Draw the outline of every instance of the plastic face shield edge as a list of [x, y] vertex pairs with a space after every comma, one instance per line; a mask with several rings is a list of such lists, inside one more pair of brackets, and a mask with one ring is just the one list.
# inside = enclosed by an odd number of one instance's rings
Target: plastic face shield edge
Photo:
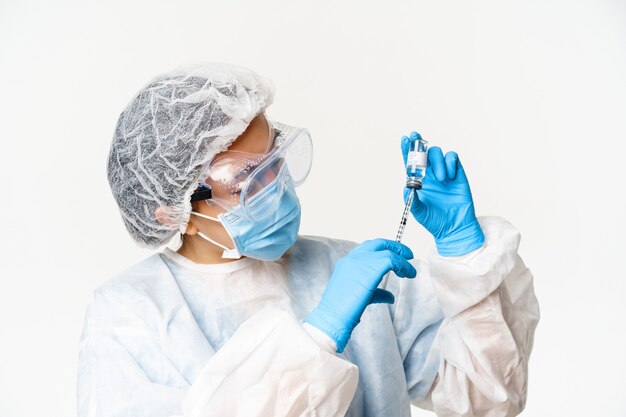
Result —
[[253, 153], [227, 150], [217, 155], [209, 165], [205, 183], [200, 184], [199, 191], [206, 191], [207, 185], [210, 189], [210, 198], [204, 201], [211, 206], [216, 205], [228, 211], [240, 205], [238, 213], [252, 220], [259, 220], [267, 216], [277, 208], [281, 197], [287, 187], [291, 185], [298, 186], [304, 182], [311, 168], [312, 162], [312, 142], [308, 130], [279, 123], [271, 123], [268, 119], [269, 131], [266, 153]]

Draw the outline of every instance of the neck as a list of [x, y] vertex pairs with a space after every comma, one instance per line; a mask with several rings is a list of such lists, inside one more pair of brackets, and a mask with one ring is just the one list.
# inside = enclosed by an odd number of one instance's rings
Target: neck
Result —
[[223, 249], [208, 242], [198, 236], [185, 234], [183, 237], [183, 242], [176, 252], [194, 262], [200, 264], [220, 264], [234, 261], [237, 259], [222, 258]]

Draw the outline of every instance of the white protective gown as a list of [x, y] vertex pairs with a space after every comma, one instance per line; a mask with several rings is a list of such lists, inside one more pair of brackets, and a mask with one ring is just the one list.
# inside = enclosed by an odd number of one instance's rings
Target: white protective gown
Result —
[[530, 273], [517, 253], [520, 235], [507, 221], [496, 217], [480, 217], [486, 240], [484, 247], [460, 257], [442, 257], [433, 252], [426, 261], [411, 261], [418, 271], [416, 279], [400, 279], [392, 275], [386, 287], [396, 295], [396, 303], [368, 305], [345, 350], [337, 355], [333, 341], [320, 331], [302, 321], [319, 302], [336, 261], [356, 245], [351, 242], [303, 235], [279, 261], [267, 262], [247, 258], [224, 264], [198, 265], [169, 249], [151, 256], [108, 281], [94, 291], [85, 315], [78, 362], [78, 417], [183, 416], [188, 417], [229, 416], [254, 417], [319, 416], [410, 416], [410, 403], [433, 410], [440, 416], [516, 416], [524, 407], [527, 388], [527, 368], [539, 312]]

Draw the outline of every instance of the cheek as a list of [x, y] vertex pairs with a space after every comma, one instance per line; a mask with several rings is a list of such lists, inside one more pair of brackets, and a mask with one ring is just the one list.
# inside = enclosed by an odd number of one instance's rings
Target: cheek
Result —
[[272, 170], [268, 169], [264, 174], [263, 179], [263, 181], [265, 185], [269, 184], [275, 179], [277, 174]]
[[234, 247], [233, 241], [232, 240], [228, 234], [225, 228], [220, 224], [215, 223], [213, 231], [213, 236], [215, 236], [219, 242], [231, 248]]
[[270, 184], [278, 175], [283, 165], [284, 161], [281, 157], [274, 162], [270, 168], [266, 169], [264, 173], [263, 174], [263, 184], [266, 185]]
[[202, 205], [201, 206], [200, 209], [203, 214], [205, 214], [209, 215], [213, 217], [217, 217], [217, 216], [225, 211], [222, 207], [217, 204], [209, 199], [198, 203]]

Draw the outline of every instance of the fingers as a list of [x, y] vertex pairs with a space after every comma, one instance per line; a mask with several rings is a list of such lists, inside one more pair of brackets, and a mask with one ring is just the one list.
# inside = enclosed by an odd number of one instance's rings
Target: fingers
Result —
[[465, 173], [462, 167], [458, 154], [453, 151], [448, 152], [444, 157], [441, 148], [437, 147], [431, 147], [428, 151], [428, 157], [429, 165], [427, 171], [427, 177], [430, 172], [439, 182], [443, 182], [446, 180], [454, 180], [458, 179], [466, 180]]
[[[440, 147], [434, 146], [428, 149], [428, 168], [439, 182], [443, 182], [446, 180], [454, 180], [462, 169], [457, 152], [451, 151], [444, 156]], [[406, 166], [409, 149], [411, 141], [419, 139], [422, 137], [417, 132], [413, 131], [409, 136], [402, 136], [401, 141], [401, 147], [404, 165]]]
[[456, 177], [459, 181], [464, 182], [468, 182], [466, 174], [462, 165], [460, 159], [457, 159], [457, 166]]
[[368, 304], [378, 303], [382, 303], [393, 304], [395, 300], [395, 299], [394, 295], [390, 292], [386, 290], [378, 288], [376, 288], [373, 293], [371, 298]]
[[376, 254], [381, 262], [380, 267], [381, 265], [382, 270], [378, 272], [382, 272], [381, 279], [387, 272], [392, 271], [399, 277], [413, 278], [416, 276], [417, 272], [415, 268], [408, 260], [389, 250], [386, 250], [381, 252], [377, 252]]
[[434, 174], [436, 179], [441, 182], [445, 181], [447, 176], [446, 171], [444, 157], [441, 148], [435, 146], [428, 149], [428, 161], [431, 168]]
[[421, 135], [418, 133], [414, 131], [412, 131], [410, 135], [411, 140], [413, 140], [413, 141], [421, 139]]
[[445, 164], [447, 176], [448, 179], [453, 180], [454, 180], [456, 176], [458, 156], [456, 152], [453, 151], [449, 152], [445, 155]]
[[387, 250], [401, 256], [406, 259], [413, 259], [414, 255], [410, 248], [400, 242], [396, 242], [392, 240], [379, 238], [370, 240], [364, 242], [355, 249], [361, 251], [365, 250], [374, 252], [375, 251], [383, 251]]
[[381, 279], [387, 272], [392, 271], [399, 277], [405, 277], [414, 278], [417, 273], [415, 269], [408, 261], [408, 259], [413, 259], [414, 256], [411, 250], [404, 244], [390, 240], [379, 238], [377, 239], [369, 240], [361, 244], [354, 250], [356, 256], [365, 252], [370, 252], [365, 255], [369, 261], [375, 261], [374, 263], [378, 278]]
[[407, 163], [407, 161], [408, 153], [410, 145], [410, 141], [408, 137], [404, 135], [401, 139], [401, 148], [403, 159], [403, 163], [405, 167]]

